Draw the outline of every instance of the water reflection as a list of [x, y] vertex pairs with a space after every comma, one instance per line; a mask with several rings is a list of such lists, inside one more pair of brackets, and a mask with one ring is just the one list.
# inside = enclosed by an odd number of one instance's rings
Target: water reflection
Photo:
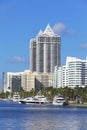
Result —
[[26, 105], [8, 104], [8, 106], [4, 105], [5, 106], [0, 107], [0, 129], [3, 130], [37, 130], [87, 130], [87, 108], [71, 107], [61, 107], [49, 105], [50, 106], [36, 105]]
[[[33, 111], [34, 112], [30, 114], [30, 118], [28, 123], [28, 120], [25, 124], [25, 128], [26, 126], [27, 130], [29, 130], [30, 127], [30, 130], [81, 130], [79, 129], [83, 130], [87, 130], [86, 128], [87, 126], [87, 119], [86, 115], [83, 123], [82, 118], [84, 118], [84, 114], [78, 112], [82, 112], [77, 110], [80, 110], [77, 108], [63, 108], [59, 107], [57, 111], [57, 108], [53, 108], [55, 109], [51, 108], [49, 110], [49, 108], [46, 110], [47, 109], [39, 110], [39, 112], [37, 108], [37, 112]], [[87, 110], [86, 113], [87, 115]]]

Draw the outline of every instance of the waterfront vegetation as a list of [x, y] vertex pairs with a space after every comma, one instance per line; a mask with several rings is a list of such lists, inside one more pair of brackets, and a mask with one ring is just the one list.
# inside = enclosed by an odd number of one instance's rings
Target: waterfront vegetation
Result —
[[[67, 87], [61, 88], [63, 87], [59, 88], [47, 87], [48, 88], [42, 87], [41, 91], [43, 95], [44, 94], [47, 98], [48, 96], [48, 99], [52, 100], [54, 96], [60, 93], [65, 98], [69, 101], [71, 101], [71, 103], [75, 103], [86, 104], [87, 106], [87, 86], [83, 87], [85, 88], [81, 87], [78, 86], [74, 88]], [[19, 92], [19, 93], [22, 99], [23, 98], [30, 96], [33, 96], [37, 94], [39, 90], [37, 89], [38, 90], [33, 90], [33, 89], [29, 92], [27, 92], [21, 89]], [[4, 93], [3, 91], [1, 94], [0, 92], [0, 98], [8, 98], [9, 95], [13, 96], [14, 93], [11, 93], [11, 94], [8, 92]]]

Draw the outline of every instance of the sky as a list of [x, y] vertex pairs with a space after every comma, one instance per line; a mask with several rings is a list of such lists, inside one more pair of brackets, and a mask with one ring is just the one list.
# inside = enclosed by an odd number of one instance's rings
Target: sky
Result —
[[61, 37], [61, 64], [65, 64], [67, 56], [71, 56], [76, 57], [81, 59], [85, 59], [87, 55], [87, 0], [0, 0], [0, 82], [2, 82], [2, 76], [3, 72], [22, 72], [25, 70], [29, 69], [30, 61], [30, 56], [29, 43], [30, 39], [35, 38], [40, 30], [44, 31], [47, 25], [48, 24], [49, 24], [56, 34], [60, 35]]

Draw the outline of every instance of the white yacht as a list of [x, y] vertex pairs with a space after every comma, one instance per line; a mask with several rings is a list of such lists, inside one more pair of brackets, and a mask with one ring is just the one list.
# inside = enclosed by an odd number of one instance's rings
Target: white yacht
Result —
[[17, 93], [15, 93], [12, 98], [12, 101], [15, 102], [19, 102], [20, 100], [20, 95]]
[[47, 98], [43, 95], [37, 95], [33, 98], [35, 99], [35, 103], [43, 104], [48, 103], [48, 102]]
[[20, 100], [20, 103], [25, 104], [45, 104], [49, 103], [47, 99], [44, 95], [37, 94], [36, 96], [28, 97]]
[[53, 102], [52, 103], [53, 105], [57, 105], [61, 106], [68, 105], [67, 101], [63, 98], [63, 96], [59, 94], [60, 95], [58, 95], [53, 98]]
[[21, 99], [20, 102], [22, 104], [31, 104], [35, 102], [34, 97], [26, 97], [28, 98]]

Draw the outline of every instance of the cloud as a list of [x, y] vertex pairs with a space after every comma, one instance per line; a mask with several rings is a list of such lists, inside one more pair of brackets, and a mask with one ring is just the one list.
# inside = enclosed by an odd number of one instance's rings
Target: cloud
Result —
[[11, 61], [11, 62], [16, 63], [25, 63], [26, 61], [26, 59], [19, 56], [16, 56], [12, 58]]
[[76, 35], [77, 33], [77, 31], [73, 30], [70, 31], [66, 26], [66, 25], [60, 22], [60, 23], [55, 24], [53, 28], [54, 32], [58, 34], [63, 34], [72, 35]]
[[66, 26], [62, 23], [58, 23], [54, 25], [53, 29], [55, 32], [62, 33], [63, 31], [63, 33], [67, 31], [67, 30]]
[[83, 49], [87, 49], [87, 43], [82, 43], [84, 44], [80, 44], [80, 47]]

